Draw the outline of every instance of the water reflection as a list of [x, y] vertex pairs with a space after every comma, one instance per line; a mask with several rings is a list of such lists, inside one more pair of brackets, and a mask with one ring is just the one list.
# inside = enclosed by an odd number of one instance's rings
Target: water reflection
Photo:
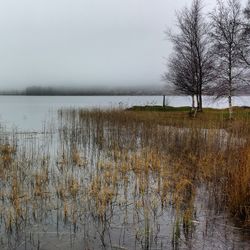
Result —
[[[1, 151], [1, 185], [0, 204], [1, 236], [0, 241], [1, 249], [164, 249], [248, 249], [250, 245], [249, 232], [241, 227], [237, 228], [226, 211], [222, 211], [220, 202], [216, 203], [209, 186], [198, 182], [197, 171], [190, 171], [194, 167], [192, 154], [185, 164], [178, 160], [186, 146], [192, 147], [196, 142], [206, 146], [206, 150], [220, 150], [220, 143], [226, 143], [231, 137], [220, 137], [221, 131], [193, 130], [182, 130], [169, 126], [164, 127], [139, 122], [131, 116], [118, 113], [95, 111], [61, 110], [56, 123], [44, 123], [42, 132], [38, 133], [2, 132]], [[194, 151], [199, 155], [204, 152]]]

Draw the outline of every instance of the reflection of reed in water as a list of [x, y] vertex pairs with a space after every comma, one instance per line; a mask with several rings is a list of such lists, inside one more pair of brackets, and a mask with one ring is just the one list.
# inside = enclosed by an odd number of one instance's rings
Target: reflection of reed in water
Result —
[[[106, 111], [95, 110], [91, 111], [67, 110], [59, 113], [59, 127], [51, 129], [59, 132], [53, 134], [44, 132], [42, 136], [34, 135], [28, 139], [25, 135], [10, 134], [0, 148], [1, 178], [0, 208], [2, 225], [2, 247], [9, 246], [15, 248], [24, 243], [27, 247], [31, 245], [42, 248], [50, 236], [60, 246], [60, 241], [65, 243], [65, 247], [80, 248], [79, 242], [83, 242], [86, 249], [99, 248], [136, 248], [150, 249], [157, 248], [199, 247], [202, 242], [207, 242], [211, 239], [204, 226], [206, 220], [208, 228], [210, 218], [214, 216], [215, 212], [229, 211], [247, 223], [249, 214], [247, 185], [250, 178], [249, 167], [249, 143], [246, 139], [237, 144], [235, 138], [245, 137], [245, 130], [239, 131], [231, 128], [231, 136], [221, 139], [221, 130], [212, 129], [215, 125], [206, 123], [206, 130], [204, 134], [203, 121], [188, 121], [188, 129], [181, 129], [170, 125], [171, 121], [162, 113], [127, 112], [118, 110]], [[203, 212], [208, 209], [213, 212], [206, 217]], [[232, 229], [226, 232], [234, 238]], [[223, 246], [218, 238], [217, 246]], [[205, 218], [204, 223], [199, 220]]]

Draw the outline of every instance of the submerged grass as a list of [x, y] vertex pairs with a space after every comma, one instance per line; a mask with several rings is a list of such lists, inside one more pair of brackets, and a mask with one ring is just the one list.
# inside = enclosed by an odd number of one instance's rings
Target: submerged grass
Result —
[[[58, 128], [54, 139], [44, 133], [42, 138], [16, 138], [12, 133], [0, 147], [0, 219], [2, 223], [0, 245], [4, 248], [18, 248], [20, 241], [40, 247], [41, 241], [34, 236], [36, 231], [38, 235], [46, 231], [59, 233], [69, 231], [71, 236], [67, 239], [73, 240], [71, 234], [79, 231], [83, 234], [86, 249], [120, 247], [149, 249], [154, 248], [197, 248], [206, 241], [208, 221], [216, 214], [227, 214], [242, 227], [250, 228], [250, 122], [248, 110], [239, 109], [239, 115], [235, 107], [235, 119], [230, 122], [224, 115], [224, 111], [208, 110], [194, 118], [184, 108], [167, 112], [128, 110], [59, 110]], [[203, 211], [213, 211], [206, 219], [206, 229], [196, 225]], [[215, 246], [220, 247], [222, 243], [218, 240]], [[198, 210], [202, 203], [203, 210]], [[202, 233], [196, 230], [205, 230]]]
[[[186, 108], [178, 108], [176, 109], [167, 107], [164, 112], [158, 112], [158, 107], [149, 109], [156, 112], [148, 112], [148, 106], [143, 113], [144, 107], [135, 107], [128, 111], [109, 111], [105, 112], [99, 111], [80, 111], [79, 115], [81, 120], [89, 119], [102, 125], [97, 128], [97, 136], [104, 133], [105, 126], [109, 129], [114, 129], [111, 133], [112, 138], [106, 142], [97, 138], [97, 144], [102, 144], [103, 147], [109, 150], [117, 150], [123, 154], [131, 155], [131, 152], [137, 151], [141, 149], [146, 150], [140, 156], [140, 164], [132, 163], [132, 169], [136, 175], [147, 174], [152, 171], [160, 173], [168, 168], [162, 169], [161, 163], [165, 163], [170, 165], [171, 172], [167, 174], [172, 176], [170, 184], [174, 185], [175, 195], [180, 199], [176, 199], [178, 204], [186, 195], [179, 195], [182, 185], [189, 183], [193, 190], [202, 183], [206, 184], [215, 200], [218, 208], [230, 211], [233, 216], [241, 220], [246, 226], [250, 226], [249, 218], [250, 214], [250, 114], [249, 108], [234, 108], [235, 112], [235, 117], [233, 121], [228, 120], [225, 116], [226, 110], [205, 109], [204, 113], [200, 114], [194, 119], [184, 112]], [[155, 158], [157, 159], [157, 163], [152, 164], [152, 158], [148, 159], [153, 152], [157, 152]], [[142, 180], [143, 186], [147, 186], [147, 178]], [[124, 174], [130, 170], [122, 166]], [[166, 182], [161, 189], [162, 191], [166, 190]], [[141, 186], [141, 190], [146, 189]], [[148, 163], [143, 164], [144, 160]]]

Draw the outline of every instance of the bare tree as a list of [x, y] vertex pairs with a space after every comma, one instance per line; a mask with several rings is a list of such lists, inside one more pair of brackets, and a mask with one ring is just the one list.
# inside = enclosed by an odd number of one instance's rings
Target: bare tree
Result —
[[213, 51], [215, 58], [215, 66], [217, 73], [217, 79], [215, 88], [217, 96], [225, 96], [228, 98], [229, 110], [229, 118], [231, 119], [233, 113], [232, 106], [232, 98], [236, 91], [241, 87], [244, 82], [244, 74], [246, 69], [242, 61], [242, 57], [244, 49], [248, 46], [244, 32], [245, 27], [242, 18], [242, 12], [241, 5], [239, 0], [227, 0], [226, 4], [222, 0], [218, 0], [216, 9], [210, 14], [211, 20], [211, 37], [213, 45]]
[[250, 19], [250, 0], [248, 0], [247, 6], [246, 6], [244, 10], [244, 14], [247, 19]]
[[[195, 79], [195, 72], [194, 66], [192, 62], [192, 56], [188, 57], [188, 55], [184, 55], [183, 56], [182, 51], [180, 47], [178, 51], [177, 49], [175, 52], [169, 60], [168, 65], [168, 73], [165, 74], [165, 80], [168, 82], [172, 83], [175, 87], [175, 89], [178, 93], [186, 95], [190, 95], [192, 98], [192, 110], [196, 109], [195, 108], [195, 101], [194, 96], [198, 97], [198, 95], [196, 95], [197, 91], [197, 79]], [[198, 104], [198, 99], [197, 102]]]
[[243, 12], [244, 14], [244, 23], [243, 21], [244, 30], [242, 35], [244, 36], [245, 46], [242, 46], [241, 51], [242, 55], [242, 59], [243, 63], [244, 63], [248, 66], [250, 66], [250, 0], [249, 0]]
[[174, 46], [174, 52], [170, 59], [168, 66], [169, 70], [165, 75], [165, 79], [175, 86], [176, 90], [180, 93], [193, 96], [192, 97], [196, 96], [197, 106], [198, 111], [202, 111], [202, 96], [212, 78], [212, 56], [209, 49], [208, 29], [208, 25], [205, 21], [205, 18], [202, 12], [202, 7], [201, 0], [193, 0], [191, 8], [185, 8], [177, 14], [177, 27], [180, 33], [174, 34], [167, 32], [168, 37]]

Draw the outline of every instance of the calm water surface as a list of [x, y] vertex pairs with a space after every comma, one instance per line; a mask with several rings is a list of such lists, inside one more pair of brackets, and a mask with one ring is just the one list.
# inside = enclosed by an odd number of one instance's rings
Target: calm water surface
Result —
[[[107, 209], [107, 221], [103, 222], [99, 218], [89, 191], [97, 171], [105, 173], [100, 177], [107, 178], [106, 174], [112, 171], [113, 157], [108, 150], [96, 143], [95, 130], [99, 123], [88, 124], [88, 119], [81, 122], [72, 114], [68, 116], [67, 111], [58, 122], [57, 110], [63, 108], [99, 108], [126, 107], [137, 105], [162, 105], [162, 96], [140, 96], [54, 97], [1, 96], [0, 101], [0, 123], [9, 130], [15, 128], [18, 132], [10, 133], [10, 141], [14, 140], [17, 145], [16, 162], [21, 166], [17, 175], [20, 183], [20, 191], [33, 198], [24, 203], [22, 194], [18, 199], [23, 210], [32, 211], [26, 215], [28, 220], [24, 222], [22, 216], [18, 231], [11, 230], [11, 234], [6, 233], [7, 222], [3, 218], [7, 218], [12, 204], [9, 200], [12, 195], [6, 195], [4, 199], [0, 199], [0, 212], [4, 215], [0, 220], [0, 249], [16, 249], [20, 250], [33, 249], [87, 249], [249, 249], [250, 243], [249, 232], [237, 227], [225, 213], [216, 213], [210, 203], [209, 196], [203, 186], [198, 189], [194, 204], [193, 232], [189, 235], [182, 234], [179, 240], [180, 245], [173, 247], [174, 212], [171, 203], [163, 209], [157, 202], [159, 197], [153, 194], [159, 180], [153, 174], [149, 176], [150, 192], [145, 194], [146, 208], [139, 202], [141, 198], [137, 192], [133, 193], [139, 177], [131, 173], [125, 179], [121, 179], [117, 186], [117, 196]], [[167, 97], [167, 104], [173, 106], [190, 106], [190, 97]], [[41, 196], [33, 194], [34, 187], [46, 174], [50, 177], [43, 187], [47, 196]], [[226, 100], [215, 101], [210, 97], [204, 97], [204, 107], [226, 108]], [[234, 105], [250, 106], [250, 97], [236, 97]], [[80, 160], [85, 163], [81, 166], [72, 165], [71, 159], [73, 150], [77, 150]], [[7, 181], [0, 183], [0, 188], [5, 187], [6, 194], [10, 193], [13, 183]], [[73, 192], [74, 182], [79, 190], [75, 199], [66, 188]], [[173, 128], [168, 127], [165, 135], [179, 132]], [[108, 135], [112, 135], [113, 127], [105, 130]], [[65, 220], [65, 212], [66, 208], [69, 214], [69, 221]], [[63, 189], [67, 198], [61, 198], [60, 193]], [[73, 224], [75, 215], [78, 221]], [[129, 138], [129, 132], [123, 139]], [[23, 132], [39, 132], [37, 133], [21, 133]], [[99, 164], [103, 169], [99, 170]], [[124, 185], [126, 179], [128, 184]]]
[[[61, 108], [94, 108], [129, 107], [135, 105], [162, 105], [162, 96], [0, 96], [0, 123], [9, 129], [14, 128], [24, 131], [41, 131], [43, 128], [45, 120], [47, 121], [50, 116], [51, 120], [54, 113]], [[166, 98], [166, 104], [173, 106], [190, 106], [192, 98], [183, 96], [170, 96]], [[222, 108], [227, 107], [227, 99], [216, 100], [212, 97], [204, 97], [204, 107]], [[235, 97], [233, 101], [233, 105], [244, 106], [250, 106], [250, 96], [242, 96], [240, 97]]]

